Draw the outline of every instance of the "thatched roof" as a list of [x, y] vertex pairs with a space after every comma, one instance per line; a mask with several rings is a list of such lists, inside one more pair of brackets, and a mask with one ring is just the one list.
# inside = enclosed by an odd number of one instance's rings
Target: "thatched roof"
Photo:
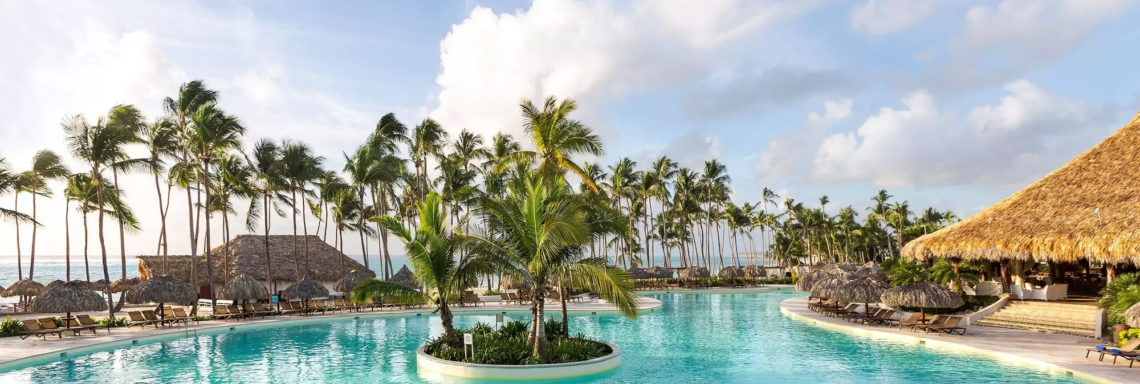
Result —
[[188, 305], [193, 303], [197, 298], [197, 291], [191, 286], [170, 276], [157, 276], [142, 282], [133, 288], [126, 298], [127, 301], [135, 304], [148, 303], [171, 303], [183, 305]]
[[111, 283], [111, 288], [112, 292], [123, 292], [127, 291], [131, 289], [140, 283], [140, 280], [137, 276], [132, 278], [124, 279], [120, 278]]
[[231, 280], [221, 289], [219, 297], [223, 299], [232, 300], [260, 300], [269, 298], [269, 293], [265, 285], [246, 274], [242, 274]]
[[722, 269], [718, 272], [718, 277], [723, 278], [731, 278], [742, 277], [746, 275], [741, 267], [734, 266], [729, 266]]
[[109, 286], [108, 280], [104, 279], [100, 279], [95, 281], [87, 283], [89, 289], [97, 291], [106, 291]]
[[796, 283], [796, 290], [804, 292], [813, 292], [813, 288], [814, 284], [827, 279], [834, 278], [840, 278], [844, 280], [849, 280], [850, 273], [845, 269], [836, 264], [829, 264], [823, 266], [817, 267], [802, 275]]
[[679, 277], [684, 279], [705, 278], [709, 277], [710, 273], [708, 269], [704, 267], [700, 266], [694, 266], [683, 269], [679, 272]]
[[[410, 289], [416, 290], [420, 290], [419, 284], [411, 270], [405, 265], [387, 281], [406, 287]], [[516, 289], [520, 287], [513, 287]]]
[[960, 296], [946, 287], [927, 281], [919, 281], [886, 290], [881, 296], [881, 301], [890, 306], [895, 307], [944, 308], [954, 308], [962, 306], [964, 302]]
[[891, 287], [883, 281], [869, 278], [859, 278], [850, 281], [836, 289], [833, 299], [843, 302], [852, 303], [877, 303], [881, 302], [881, 294]]
[[351, 271], [335, 283], [334, 289], [339, 292], [349, 292], [357, 286], [361, 282], [375, 277], [375, 274], [371, 272], [367, 272], [356, 270]]
[[[44, 290], [46, 291], [59, 286], [65, 283], [65, 281], [61, 280], [54, 280], [45, 286]], [[78, 280], [73, 280], [76, 281], [80, 281]]]
[[1130, 327], [1136, 328], [1140, 328], [1140, 303], [1137, 303], [1128, 308], [1125, 312], [1124, 315], [1126, 322]]
[[[297, 236], [297, 256], [293, 252], [293, 235], [271, 235], [268, 239], [274, 278], [278, 281], [287, 282], [296, 281], [298, 269], [301, 276], [308, 276], [320, 282], [334, 282], [342, 278], [346, 271], [354, 270], [365, 271], [364, 266], [323, 241], [317, 236], [308, 236], [309, 258], [307, 264], [304, 255], [305, 236]], [[231, 240], [227, 249], [225, 244], [213, 248], [211, 260], [213, 264], [216, 285], [226, 282], [223, 272], [227, 272], [230, 279], [242, 274], [246, 274], [260, 281], [267, 281], [267, 274], [264, 241], [265, 237], [261, 235], [239, 235]], [[168, 256], [167, 261], [167, 274], [185, 282], [191, 282], [191, 271], [190, 256]], [[138, 268], [143, 280], [162, 274], [162, 256], [138, 256], [139, 261]], [[196, 261], [199, 284], [207, 283], [207, 271], [204, 256], [199, 256]], [[229, 270], [226, 271], [225, 256], [228, 249], [229, 255]], [[310, 268], [306, 274], [306, 265]]]
[[90, 289], [87, 282], [75, 280], [58, 285], [43, 292], [33, 301], [33, 311], [44, 313], [82, 312], [87, 311], [99, 311], [107, 309], [107, 302], [100, 294]]
[[810, 291], [812, 296], [832, 299], [836, 299], [840, 295], [839, 292], [843, 286], [850, 281], [844, 276], [836, 274], [829, 274], [824, 278], [812, 284]]
[[329, 292], [326, 287], [314, 280], [307, 277], [289, 286], [282, 292], [282, 296], [286, 299], [309, 299], [319, 297], [325, 297], [329, 296]]
[[660, 266], [654, 266], [644, 270], [649, 275], [654, 278], [672, 278], [674, 273], [670, 270]]
[[764, 268], [760, 266], [756, 265], [748, 265], [743, 267], [742, 266], [742, 271], [746, 277], [755, 278], [761, 278], [766, 277], [766, 273]]
[[42, 284], [29, 279], [24, 279], [16, 282], [0, 293], [0, 296], [4, 297], [21, 296], [35, 296], [41, 293], [46, 288]]
[[1001, 260], [1005, 259], [1068, 262], [1086, 259], [1112, 263], [1140, 263], [1140, 205], [1140, 114], [1132, 121], [1100, 143], [1034, 183], [961, 222], [914, 240], [904, 247], [902, 254], [922, 260], [937, 258], [958, 258], [964, 260]]
[[635, 266], [628, 269], [629, 274], [632, 279], [649, 279], [655, 277], [650, 274], [644, 270]]
[[887, 281], [888, 277], [878, 264], [873, 262], [869, 262], [851, 274], [851, 279], [862, 279], [864, 278], [877, 280], [883, 282]]

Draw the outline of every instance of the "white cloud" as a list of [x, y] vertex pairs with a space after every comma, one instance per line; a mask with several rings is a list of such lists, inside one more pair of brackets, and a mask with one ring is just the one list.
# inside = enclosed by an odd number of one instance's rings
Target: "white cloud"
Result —
[[951, 111], [939, 109], [929, 92], [919, 91], [903, 97], [903, 109], [882, 108], [877, 115], [871, 116], [854, 132], [833, 134], [822, 141], [813, 163], [812, 178], [827, 181], [867, 181], [879, 187], [988, 184], [993, 185], [1021, 184], [1034, 179], [1104, 137], [1111, 127], [1111, 112], [1061, 98], [1037, 87], [1028, 81], [1020, 80], [1005, 85], [1007, 95], [996, 105], [984, 105], [973, 108], [962, 118]]
[[671, 141], [661, 154], [670, 158], [677, 162], [679, 166], [692, 169], [702, 169], [704, 162], [708, 160], [720, 158], [721, 154], [720, 144], [720, 138], [714, 135], [704, 135], [696, 131], [692, 131]]
[[938, 0], [868, 0], [861, 5], [854, 7], [851, 14], [851, 26], [855, 29], [865, 33], [877, 35], [892, 34], [912, 27], [927, 17], [933, 10]]
[[464, 21], [454, 26], [441, 43], [441, 71], [437, 78], [439, 106], [430, 114], [449, 130], [468, 128], [488, 136], [503, 131], [519, 136], [522, 132], [517, 104], [524, 98], [535, 100], [551, 95], [578, 100], [587, 116], [592, 107], [632, 89], [644, 91], [660, 85], [700, 81], [713, 64], [720, 61], [713, 50], [738, 38], [745, 32], [758, 30], [811, 7], [815, 3], [773, 1], [755, 2], [720, 1], [695, 3], [643, 1], [631, 7], [618, 2], [600, 1], [584, 3], [566, 0], [537, 0], [529, 9], [497, 14], [488, 8], [476, 7]]
[[776, 136], [769, 141], [767, 147], [758, 155], [755, 167], [757, 174], [757, 181], [769, 186], [788, 181], [789, 176], [801, 174], [806, 172], [809, 164], [804, 160], [810, 158], [814, 149], [818, 146], [830, 127], [850, 116], [853, 103], [851, 99], [838, 99], [824, 102], [824, 110], [823, 114], [816, 112], [809, 114], [802, 128], [795, 132]]

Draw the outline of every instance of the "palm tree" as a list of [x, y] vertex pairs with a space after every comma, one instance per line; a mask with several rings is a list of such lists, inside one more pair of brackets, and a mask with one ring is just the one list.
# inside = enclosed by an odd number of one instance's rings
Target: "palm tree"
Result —
[[176, 156], [179, 149], [179, 143], [178, 132], [172, 120], [163, 118], [155, 121], [141, 132], [141, 140], [149, 154], [149, 163], [153, 176], [161, 222], [157, 253], [161, 253], [165, 258], [168, 254], [167, 218], [167, 211], [169, 207], [170, 193], [173, 184], [167, 180], [167, 201], [164, 206], [162, 189], [160, 183], [160, 176], [163, 171], [163, 158]]
[[217, 178], [219, 182], [215, 190], [215, 197], [211, 203], [211, 209], [222, 213], [225, 252], [224, 271], [222, 275], [223, 284], [228, 284], [230, 269], [230, 252], [229, 248], [231, 240], [229, 218], [231, 214], [237, 215], [237, 211], [234, 207], [231, 198], [250, 199], [254, 200], [258, 197], [253, 184], [253, 171], [247, 164], [236, 156], [228, 153], [223, 153], [218, 157], [217, 168]]
[[[139, 133], [145, 129], [144, 119], [140, 111], [132, 105], [117, 105], [111, 109], [107, 118], [108, 124], [118, 126], [127, 136], [127, 144], [140, 143]], [[121, 161], [111, 168], [112, 173], [113, 191], [116, 199], [122, 200], [122, 190], [119, 186], [118, 176], [120, 171], [128, 172], [147, 167], [148, 159], [134, 159]], [[118, 220], [119, 239], [121, 262], [121, 277], [124, 281], [127, 277], [126, 271], [125, 228], [126, 222]], [[117, 310], [121, 308], [122, 300], [120, 300]]]
[[[105, 183], [102, 173], [116, 166], [128, 157], [123, 147], [135, 140], [134, 132], [121, 126], [107, 124], [106, 120], [102, 118], [98, 119], [95, 125], [90, 124], [80, 116], [75, 116], [63, 123], [68, 145], [73, 155], [87, 164], [89, 169], [90, 182], [96, 193], [96, 205], [98, 209], [98, 234], [103, 264], [104, 279], [110, 281], [107, 265], [107, 255], [104, 234], [104, 209], [106, 197], [101, 186]], [[114, 319], [114, 305], [109, 288], [106, 292], [110, 317]]]
[[[399, 174], [403, 171], [404, 161], [396, 156], [398, 149], [398, 144], [408, 142], [407, 129], [396, 117], [393, 113], [383, 115], [377, 123], [374, 131], [368, 139], [368, 144], [374, 149], [370, 153], [379, 156], [372, 156], [375, 162], [372, 167], [376, 176], [370, 179], [372, 194], [374, 214], [378, 216], [388, 215], [389, 204], [396, 199], [395, 187]], [[382, 274], [386, 279], [393, 273], [393, 269], [388, 245], [387, 230], [377, 224], [379, 246], [382, 253]]]
[[[670, 194], [668, 186], [671, 181], [676, 177], [678, 164], [664, 155], [653, 162], [648, 173], [653, 175], [654, 184], [647, 188], [650, 197], [658, 199], [661, 207], [661, 211], [665, 212], [665, 204]], [[660, 243], [663, 256], [663, 263], [666, 268], [671, 267], [671, 257], [665, 249], [665, 243]], [[648, 204], [648, 216], [654, 216], [651, 204]]]
[[583, 256], [583, 249], [595, 233], [602, 230], [613, 233], [620, 232], [622, 222], [615, 220], [608, 223], [590, 223], [587, 219], [587, 207], [585, 201], [570, 194], [565, 182], [536, 173], [519, 175], [508, 189], [508, 195], [502, 199], [485, 199], [481, 207], [487, 214], [487, 226], [494, 229], [485, 237], [472, 237], [472, 254], [490, 260], [505, 274], [530, 285], [532, 290], [532, 321], [528, 344], [533, 346], [533, 356], [546, 357], [546, 338], [543, 325], [545, 296], [548, 288], [561, 281], [563, 286], [567, 285], [584, 288], [597, 293], [611, 301], [625, 316], [636, 317], [637, 305], [632, 285], [626, 272], [615, 268], [607, 268], [605, 258], [587, 258]]
[[[323, 173], [320, 168], [323, 157], [313, 155], [312, 151], [306, 143], [286, 141], [282, 146], [281, 155], [281, 167], [282, 175], [288, 182], [291, 195], [290, 201], [292, 207], [294, 246], [294, 255], [298, 255], [297, 242], [297, 213], [301, 212], [304, 235], [304, 258], [305, 276], [309, 272], [307, 220], [304, 209], [306, 196], [312, 193], [306, 189], [308, 183], [318, 177]], [[301, 266], [297, 265], [295, 271], [295, 278], [299, 281], [303, 276], [301, 272]], [[298, 192], [301, 196], [298, 201]]]
[[411, 146], [410, 151], [418, 177], [415, 187], [417, 193], [415, 196], [419, 199], [423, 199], [430, 190], [427, 172], [427, 162], [429, 157], [442, 158], [446, 144], [447, 132], [435, 121], [428, 118], [415, 127], [411, 136]]
[[12, 210], [0, 208], [0, 217], [7, 218], [13, 218], [16, 223], [17, 266], [18, 268], [18, 280], [22, 280], [22, 266], [19, 230], [19, 225], [20, 221], [32, 221], [30, 217], [18, 211], [18, 195], [24, 188], [24, 183], [22, 175], [13, 173], [8, 167], [4, 158], [0, 157], [0, 195], [9, 192], [13, 192], [16, 197], [16, 206]]
[[[245, 130], [237, 118], [223, 112], [213, 102], [200, 107], [192, 116], [192, 129], [186, 132], [188, 141], [192, 148], [191, 154], [199, 165], [199, 175], [204, 184], [205, 199], [208, 206], [211, 200], [211, 188], [210, 163], [216, 160], [220, 161], [226, 150], [240, 148], [240, 140]], [[206, 209], [205, 218], [205, 259], [212, 307], [216, 307], [216, 295], [211, 257], [211, 214], [210, 209]]]
[[565, 100], [560, 103], [553, 97], [548, 97], [540, 109], [527, 99], [520, 104], [525, 121], [524, 127], [536, 149], [532, 151], [519, 151], [505, 159], [504, 163], [499, 165], [500, 169], [508, 163], [531, 164], [538, 162], [538, 172], [546, 178], [560, 177], [567, 171], [575, 174], [592, 189], [597, 189], [595, 182], [572, 157], [581, 154], [599, 156], [604, 154], [601, 140], [589, 127], [578, 121], [569, 119], [568, 115], [576, 109], [576, 103], [572, 100]]
[[260, 201], [255, 198], [251, 199], [247, 215], [246, 228], [252, 231], [259, 217], [263, 219], [264, 247], [267, 272], [266, 276], [270, 283], [272, 292], [276, 294], [278, 290], [272, 270], [272, 263], [270, 258], [269, 237], [271, 227], [270, 212], [274, 212], [280, 217], [285, 217], [284, 211], [279, 208], [279, 203], [292, 204], [288, 197], [280, 192], [290, 188], [282, 174], [281, 147], [269, 139], [262, 139], [255, 143], [252, 149], [252, 156], [247, 156], [246, 160], [252, 172], [253, 192], [261, 197]]
[[[417, 281], [421, 283], [440, 314], [446, 336], [454, 335], [453, 315], [448, 303], [469, 287], [469, 283], [477, 278], [478, 274], [489, 270], [489, 265], [480, 257], [466, 256], [456, 259], [456, 254], [462, 246], [464, 241], [463, 237], [456, 235], [448, 225], [447, 212], [443, 205], [441, 196], [434, 192], [428, 194], [423, 202], [417, 204], [419, 215], [418, 225], [413, 229], [405, 228], [398, 218], [387, 216], [374, 219], [403, 241], [408, 259], [411, 264]], [[371, 278], [359, 284], [353, 291], [354, 300], [362, 301], [375, 296], [414, 295], [418, 293], [396, 284]]]
[[[48, 197], [53, 194], [46, 183], [51, 180], [62, 179], [70, 173], [57, 154], [48, 150], [41, 150], [34, 155], [32, 162], [32, 168], [21, 175], [24, 180], [24, 186], [32, 195], [32, 222], [37, 223], [37, 195]], [[35, 264], [37, 232], [39, 224], [33, 224], [30, 254], [30, 262], [28, 279], [34, 279], [34, 268]]]

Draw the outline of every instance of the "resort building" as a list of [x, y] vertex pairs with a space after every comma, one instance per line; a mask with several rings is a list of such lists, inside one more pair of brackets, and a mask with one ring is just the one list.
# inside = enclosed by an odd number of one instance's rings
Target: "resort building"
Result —
[[[268, 277], [271, 269], [278, 288], [282, 290], [306, 276], [318, 282], [333, 293], [335, 283], [350, 272], [367, 270], [362, 264], [345, 255], [316, 236], [268, 235], [269, 265], [267, 265], [265, 235], [240, 235], [210, 251], [215, 287], [220, 293], [227, 282], [242, 274], [249, 275], [272, 290]], [[165, 273], [163, 256], [139, 256], [138, 268], [141, 281], [166, 274], [197, 287], [201, 297], [209, 298], [209, 282], [205, 255], [196, 256], [181, 255], [165, 257]], [[367, 271], [372, 276], [376, 276], [373, 272]], [[308, 252], [304, 252], [307, 242]]]

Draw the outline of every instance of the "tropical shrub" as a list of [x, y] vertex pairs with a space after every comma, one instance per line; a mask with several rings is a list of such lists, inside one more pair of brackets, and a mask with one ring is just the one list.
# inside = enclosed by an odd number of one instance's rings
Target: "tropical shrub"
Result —
[[4, 319], [0, 324], [0, 337], [15, 336], [25, 333], [26, 329], [21, 320], [14, 319], [9, 316]]
[[[575, 362], [588, 360], [608, 355], [612, 351], [606, 344], [587, 339], [580, 334], [573, 338], [568, 338], [562, 335], [562, 323], [554, 319], [549, 319], [544, 323], [549, 351], [545, 358], [533, 356], [531, 347], [527, 345], [528, 325], [520, 321], [507, 322], [497, 330], [484, 323], [478, 323], [466, 330], [457, 330], [452, 334], [444, 334], [429, 341], [425, 346], [425, 353], [437, 358], [454, 361], [483, 364], [522, 365]], [[468, 352], [468, 356], [464, 355], [462, 333], [472, 333], [474, 340], [474, 353]]]
[[114, 318], [103, 318], [96, 321], [98, 323], [105, 326], [112, 327], [124, 327], [129, 325], [129, 320], [125, 317], [118, 317]]
[[1131, 339], [1136, 339], [1134, 338], [1140, 337], [1140, 328], [1134, 328], [1132, 329], [1124, 330], [1119, 333], [1120, 339], [1121, 344], [1126, 343]]
[[61, 317], [56, 316], [50, 318], [55, 324], [58, 327], [62, 327], [66, 326], [64, 321]]
[[1140, 273], [1128, 273], [1119, 275], [1100, 292], [1101, 296], [1098, 302], [1098, 306], [1107, 311], [1107, 321], [1109, 326], [1117, 324], [1121, 324], [1125, 323], [1123, 314], [1130, 307], [1140, 301]]
[[916, 260], [903, 258], [904, 259], [890, 260], [881, 264], [890, 281], [891, 285], [895, 286], [899, 286], [919, 281], [929, 280], [929, 272], [924, 264], [917, 262]]

